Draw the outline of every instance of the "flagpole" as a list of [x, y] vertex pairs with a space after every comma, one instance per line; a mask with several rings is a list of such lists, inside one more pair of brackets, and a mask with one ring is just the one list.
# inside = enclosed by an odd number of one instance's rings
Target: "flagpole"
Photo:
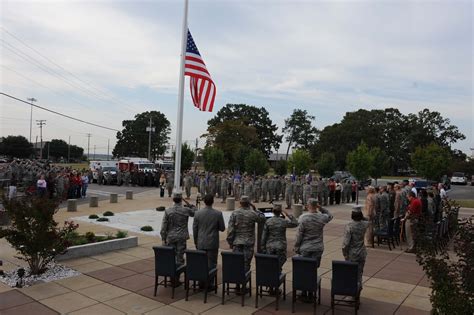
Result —
[[188, 4], [188, 0], [185, 0], [183, 23], [182, 33], [181, 52], [180, 68], [179, 83], [178, 105], [177, 120], [176, 143], [175, 152], [175, 165], [174, 184], [174, 188], [176, 192], [181, 191], [180, 182], [181, 173], [180, 175], [181, 168], [182, 138], [183, 113], [184, 91], [184, 84], [185, 80], [184, 75], [185, 57], [187, 41], [187, 37], [188, 29], [187, 24]]

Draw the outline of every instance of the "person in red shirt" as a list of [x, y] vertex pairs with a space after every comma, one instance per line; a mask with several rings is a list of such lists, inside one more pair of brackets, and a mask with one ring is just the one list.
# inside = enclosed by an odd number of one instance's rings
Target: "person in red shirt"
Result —
[[328, 185], [329, 191], [329, 200], [330, 200], [329, 204], [332, 205], [334, 204], [335, 198], [336, 183], [335, 182], [333, 179], [330, 179], [330, 181]]
[[415, 237], [415, 231], [416, 225], [420, 216], [422, 212], [422, 205], [420, 199], [418, 199], [413, 191], [410, 191], [408, 197], [409, 203], [406, 214], [404, 218], [405, 222], [405, 230], [408, 248], [406, 252], [410, 253], [414, 253]]

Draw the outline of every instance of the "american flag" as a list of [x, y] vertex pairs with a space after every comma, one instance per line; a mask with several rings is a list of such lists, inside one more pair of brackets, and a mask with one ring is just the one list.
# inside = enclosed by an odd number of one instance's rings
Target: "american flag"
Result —
[[187, 44], [185, 58], [185, 75], [190, 76], [190, 89], [194, 105], [202, 111], [207, 111], [211, 112], [213, 108], [216, 92], [215, 85], [208, 71], [188, 28], [187, 39]]

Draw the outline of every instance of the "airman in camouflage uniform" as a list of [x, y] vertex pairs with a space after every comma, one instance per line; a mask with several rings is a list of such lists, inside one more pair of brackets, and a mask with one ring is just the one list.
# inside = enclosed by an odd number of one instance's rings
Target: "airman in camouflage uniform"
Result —
[[274, 178], [275, 184], [275, 200], [278, 201], [279, 201], [281, 193], [282, 187], [281, 182], [278, 177], [276, 177]]
[[378, 225], [378, 229], [381, 230], [386, 230], [388, 227], [388, 220], [390, 220], [390, 202], [389, 195], [387, 191], [385, 186], [380, 187], [379, 199], [378, 197], [379, 206], [378, 213], [376, 213], [377, 217]]
[[367, 254], [364, 242], [364, 237], [368, 226], [368, 222], [363, 216], [360, 205], [353, 208], [352, 215], [352, 221], [347, 224], [345, 228], [343, 239], [342, 250], [345, 260], [358, 263], [359, 267], [358, 272], [359, 272], [358, 277], [359, 288], [362, 289], [362, 276], [366, 258]]
[[[263, 229], [262, 240], [262, 251], [267, 254], [277, 255], [280, 265], [280, 272], [287, 258], [287, 248], [286, 229], [296, 227], [298, 224], [297, 220], [293, 216], [282, 210], [282, 204], [274, 204], [273, 210], [274, 216], [266, 221]], [[283, 212], [286, 218], [280, 216]]]
[[216, 179], [215, 175], [211, 173], [209, 177], [208, 190], [209, 190], [208, 193], [214, 196], [216, 195], [217, 187]]
[[268, 195], [269, 181], [268, 176], [262, 179], [262, 183], [261, 187], [262, 193], [262, 202], [266, 202], [267, 200]]
[[169, 173], [166, 181], [166, 185], [168, 192], [168, 197], [172, 197], [172, 193], [174, 185], [174, 173]]
[[270, 178], [269, 181], [268, 189], [269, 197], [269, 201], [275, 200], [275, 194], [276, 184], [276, 180], [274, 178]]
[[291, 200], [293, 193], [293, 186], [289, 177], [288, 176], [285, 182], [285, 199], [287, 207], [287, 209], [290, 209], [292, 204], [292, 200]]
[[260, 201], [261, 191], [261, 186], [262, 182], [260, 177], [259, 176], [255, 179], [253, 187], [253, 192], [254, 202], [257, 203]]
[[240, 202], [242, 207], [233, 211], [229, 220], [228, 227], [227, 242], [234, 252], [242, 252], [244, 255], [245, 265], [246, 271], [250, 270], [251, 261], [254, 254], [255, 232], [255, 224], [265, 222], [265, 217], [263, 213], [256, 210], [254, 206], [251, 204], [248, 196], [242, 196]]
[[224, 174], [223, 176], [222, 174], [220, 190], [221, 191], [222, 203], [225, 203], [228, 193], [228, 185], [229, 183], [228, 178], [226, 174]]
[[184, 264], [184, 253], [186, 249], [186, 242], [189, 238], [188, 225], [188, 221], [189, 217], [194, 217], [196, 209], [195, 208], [185, 207], [182, 204], [182, 193], [173, 192], [173, 197], [174, 205], [165, 210], [164, 216], [162, 222], [162, 227], [160, 233], [164, 245], [173, 247], [176, 252], [176, 262], [179, 266]]
[[343, 192], [344, 198], [343, 196], [342, 201], [346, 203], [350, 203], [352, 190], [352, 185], [350, 181], [350, 180], [347, 179], [344, 184], [343, 187]]
[[200, 192], [201, 196], [204, 196], [206, 193], [206, 183], [205, 176], [203, 175], [201, 175], [199, 179], [199, 194]]
[[299, 217], [298, 224], [299, 222], [294, 249], [296, 253], [304, 257], [315, 258], [318, 260], [317, 266], [319, 267], [324, 248], [323, 235], [323, 229], [326, 224], [332, 220], [333, 216], [327, 209], [321, 207], [316, 199], [311, 198], [308, 202], [308, 213], [305, 213]]
[[281, 185], [282, 200], [285, 200], [285, 196], [286, 184], [285, 180], [283, 176], [280, 176], [282, 177], [278, 177], [280, 178], [278, 179]]
[[127, 170], [125, 170], [124, 175], [124, 184], [128, 187], [130, 184], [130, 180], [131, 174], [130, 176], [130, 172], [127, 168]]
[[249, 197], [250, 200], [252, 200], [253, 194], [253, 184], [250, 178], [251, 177], [246, 177], [244, 183], [243, 194]]
[[329, 191], [329, 182], [328, 184], [327, 180], [321, 181], [322, 183], [322, 206], [326, 206], [328, 205]]
[[185, 177], [184, 178], [184, 184], [186, 196], [187, 199], [189, 199], [191, 195], [192, 182], [192, 178], [190, 174], [191, 173], [186, 173]]
[[303, 199], [303, 204], [306, 205], [308, 200], [311, 198], [312, 194], [312, 187], [310, 183], [306, 182], [303, 186], [303, 196], [302, 201]]

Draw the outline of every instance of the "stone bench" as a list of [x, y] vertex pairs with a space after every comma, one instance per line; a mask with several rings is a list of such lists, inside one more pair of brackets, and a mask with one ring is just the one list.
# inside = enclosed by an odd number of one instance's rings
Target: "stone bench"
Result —
[[99, 203], [99, 201], [98, 196], [91, 196], [90, 199], [89, 203], [89, 207], [98, 207]]
[[133, 191], [126, 191], [126, 199], [128, 200], [132, 200], [133, 198]]
[[110, 196], [110, 203], [118, 203], [118, 194], [116, 193], [111, 193]]

